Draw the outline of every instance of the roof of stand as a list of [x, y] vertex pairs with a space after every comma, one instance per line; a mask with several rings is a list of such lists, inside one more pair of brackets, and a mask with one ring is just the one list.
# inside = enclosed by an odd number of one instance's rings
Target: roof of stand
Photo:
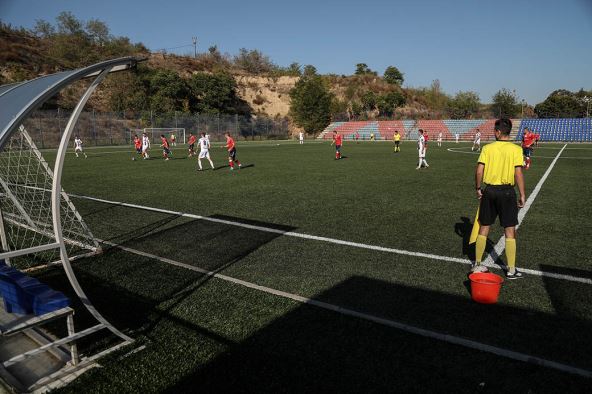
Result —
[[81, 79], [97, 76], [103, 70], [111, 67], [111, 72], [120, 71], [135, 67], [139, 60], [133, 57], [124, 57], [95, 64], [84, 68], [56, 73], [40, 77], [32, 80], [0, 86], [0, 150], [14, 130], [18, 128], [30, 113], [65, 87]]

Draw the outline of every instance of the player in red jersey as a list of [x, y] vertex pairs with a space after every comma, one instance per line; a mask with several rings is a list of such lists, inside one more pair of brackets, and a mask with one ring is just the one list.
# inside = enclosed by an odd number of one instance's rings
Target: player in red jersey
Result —
[[167, 162], [169, 160], [169, 156], [171, 153], [169, 143], [167, 139], [164, 135], [161, 135], [161, 146], [163, 149], [163, 156]]
[[195, 135], [193, 135], [190, 131], [188, 141], [188, 149], [189, 153], [188, 157], [194, 156], [195, 155], [194, 146], [197, 139]]
[[529, 169], [531, 162], [531, 156], [534, 149], [538, 144], [538, 140], [540, 139], [540, 135], [533, 132], [525, 127], [522, 140], [522, 145], [524, 160], [524, 165], [525, 169]]
[[360, 135], [358, 131], [356, 131], [355, 136], [356, 144], [359, 144], [359, 141]]
[[331, 144], [332, 146], [334, 143], [336, 149], [335, 160], [337, 160], [341, 159], [341, 153], [342, 139], [342, 135], [338, 134], [336, 130], [334, 130], [333, 133], [333, 140]]
[[[134, 137], [133, 144], [134, 142], [134, 147], [136, 151], [137, 154], [142, 155], [142, 140], [138, 137], [137, 133]], [[134, 158], [133, 158], [134, 160], [136, 159]]]
[[226, 139], [226, 145], [222, 147], [224, 147], [227, 149], [228, 153], [228, 159], [231, 171], [232, 170], [234, 170], [234, 163], [237, 163], [239, 169], [241, 168], [241, 164], [240, 162], [236, 157], [236, 151], [235, 142], [228, 132], [225, 133]]
[[424, 150], [427, 151], [428, 147], [428, 142], [429, 138], [427, 130], [426, 132], [425, 130], [423, 135], [424, 137], [425, 142], [424, 140]]

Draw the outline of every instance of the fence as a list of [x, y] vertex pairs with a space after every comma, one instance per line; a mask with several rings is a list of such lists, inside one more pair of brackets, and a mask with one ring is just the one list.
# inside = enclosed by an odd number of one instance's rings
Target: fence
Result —
[[[187, 133], [191, 132], [196, 133], [205, 132], [209, 134], [211, 139], [215, 141], [222, 141], [224, 132], [228, 132], [235, 137], [252, 140], [277, 139], [289, 139], [289, 125], [287, 119], [272, 119], [259, 116], [250, 118], [236, 115], [212, 114], [190, 114], [184, 113], [158, 114], [150, 112], [138, 114], [112, 113], [101, 113], [93, 111], [81, 113], [73, 134], [80, 136], [86, 146], [121, 145], [130, 145], [130, 131], [150, 127], [168, 127], [185, 128]], [[60, 110], [43, 110], [34, 112], [24, 123], [26, 129], [40, 148], [56, 148], [58, 144], [71, 112]]]

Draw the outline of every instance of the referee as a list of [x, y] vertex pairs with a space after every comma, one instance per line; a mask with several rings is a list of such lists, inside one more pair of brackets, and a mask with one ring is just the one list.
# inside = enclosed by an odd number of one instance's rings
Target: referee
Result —
[[[516, 270], [516, 226], [518, 222], [518, 208], [522, 208], [525, 203], [525, 195], [524, 180], [522, 171], [523, 161], [522, 152], [519, 146], [510, 141], [510, 135], [512, 124], [510, 118], [497, 119], [494, 126], [496, 142], [484, 146], [478, 160], [475, 177], [475, 184], [477, 196], [480, 201], [479, 218], [479, 234], [476, 241], [476, 262], [472, 272], [484, 272], [488, 269], [480, 264], [484, 253], [490, 227], [499, 215], [501, 225], [505, 230], [505, 249], [507, 261], [506, 279], [515, 279], [522, 278], [523, 274]], [[517, 200], [514, 185], [518, 186], [520, 196]]]

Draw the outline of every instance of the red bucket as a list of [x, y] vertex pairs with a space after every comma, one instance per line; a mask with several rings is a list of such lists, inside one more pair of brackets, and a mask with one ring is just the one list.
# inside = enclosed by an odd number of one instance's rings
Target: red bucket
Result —
[[503, 278], [498, 275], [491, 273], [471, 273], [469, 277], [471, 285], [471, 293], [472, 299], [476, 302], [486, 304], [493, 304], [497, 302], [502, 283], [504, 282]]

